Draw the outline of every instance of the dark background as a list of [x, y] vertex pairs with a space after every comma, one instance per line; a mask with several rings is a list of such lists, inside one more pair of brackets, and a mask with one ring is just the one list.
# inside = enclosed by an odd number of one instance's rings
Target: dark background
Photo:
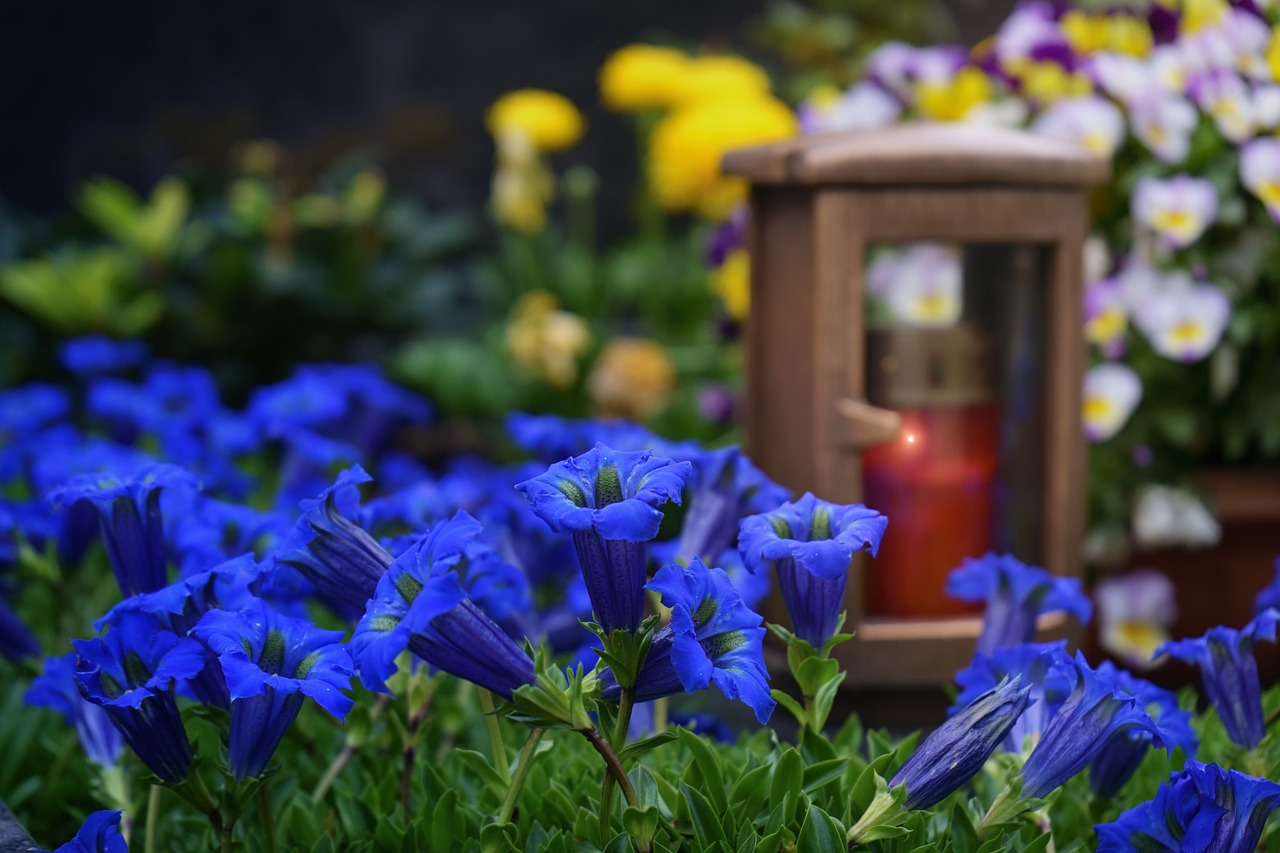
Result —
[[[562, 160], [589, 163], [601, 171], [605, 186], [629, 186], [634, 178], [633, 143], [628, 122], [599, 108], [595, 72], [611, 50], [637, 39], [657, 38], [693, 48], [722, 46], [744, 51], [779, 72], [776, 62], [752, 49], [751, 26], [765, 5], [763, 0], [649, 0], [637, 4], [596, 0], [430, 2], [426, 0], [125, 0], [0, 0], [0, 199], [21, 212], [45, 214], [65, 209], [74, 187], [87, 177], [105, 172], [143, 189], [174, 169], [225, 170], [237, 141], [264, 136], [281, 142], [290, 156], [288, 168], [301, 182], [350, 153], [371, 157], [387, 169], [394, 185], [419, 195], [431, 206], [478, 205], [487, 196], [492, 150], [482, 125], [485, 109], [498, 94], [527, 85], [565, 93], [587, 113], [589, 132], [581, 145]], [[1012, 0], [948, 0], [948, 10], [961, 39], [969, 43], [989, 34], [1012, 6]]]

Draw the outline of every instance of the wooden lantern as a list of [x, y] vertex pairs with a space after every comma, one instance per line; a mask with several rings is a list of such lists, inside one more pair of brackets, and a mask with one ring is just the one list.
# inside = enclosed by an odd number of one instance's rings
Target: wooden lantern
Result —
[[[1109, 163], [1069, 144], [1011, 130], [970, 126], [915, 124], [876, 130], [821, 134], [728, 154], [724, 170], [751, 180], [751, 311], [747, 331], [746, 440], [751, 458], [781, 484], [839, 503], [864, 502], [866, 454], [886, 442], [914, 440], [903, 417], [913, 404], [948, 412], [947, 406], [996, 405], [1001, 437], [1021, 436], [1021, 447], [996, 447], [998, 466], [1032, 472], [1016, 485], [1000, 485], [1004, 538], [992, 546], [1058, 574], [1079, 575], [1084, 524], [1085, 445], [1080, 422], [1084, 365], [1082, 253], [1088, 225], [1088, 186], [1109, 177]], [[942, 686], [970, 660], [980, 627], [978, 615], [878, 616], [869, 605], [866, 580], [887, 557], [895, 527], [908, 522], [867, 500], [890, 517], [890, 532], [875, 563], [861, 556], [848, 586], [847, 608], [856, 639], [838, 651], [853, 690]], [[937, 241], [961, 247], [965, 311], [949, 329], [873, 328], [864, 306], [867, 262], [879, 245]], [[970, 323], [970, 296], [991, 315]], [[949, 440], [956, 432], [943, 421], [932, 441]], [[1064, 636], [1066, 623], [1041, 624], [1047, 635]], [[928, 543], [930, 530], [912, 531], [913, 543]]]

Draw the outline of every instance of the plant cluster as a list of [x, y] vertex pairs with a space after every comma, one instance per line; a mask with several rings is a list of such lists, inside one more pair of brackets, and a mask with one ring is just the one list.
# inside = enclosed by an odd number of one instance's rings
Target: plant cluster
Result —
[[[68, 815], [85, 825], [61, 850], [208, 850], [210, 833], [222, 850], [881, 850], [1215, 850], [1244, 852], [1279, 841], [1267, 818], [1280, 806], [1279, 742], [1268, 730], [1280, 715], [1280, 692], [1262, 693], [1251, 646], [1276, 637], [1278, 584], [1259, 596], [1257, 619], [1160, 650], [1199, 665], [1213, 710], [1197, 715], [1177, 696], [1104, 664], [1096, 669], [1058, 644], [1031, 644], [1037, 615], [1062, 609], [1086, 621], [1092, 611], [1078, 584], [994, 553], [968, 561], [951, 576], [950, 593], [985, 604], [984, 631], [946, 722], [922, 739], [864, 731], [854, 717], [830, 726], [843, 673], [832, 651], [844, 641], [842, 603], [854, 553], [876, 554], [889, 520], [871, 508], [788, 495], [736, 449], [664, 441], [636, 424], [512, 415], [507, 429], [532, 461], [504, 464], [462, 457], [433, 472], [394, 448], [396, 427], [430, 418], [431, 405], [365, 366], [315, 365], [254, 393], [243, 411], [226, 407], [205, 371], [146, 361], [142, 348], [91, 338], [63, 350], [75, 386], [23, 385], [0, 399], [4, 596], [0, 603], [0, 650], [9, 684], [0, 716], [0, 792], [41, 838], [65, 838]], [[763, 644], [768, 629], [782, 640], [795, 691], [773, 688]], [[755, 609], [775, 578], [790, 624], [766, 626]], [[727, 701], [690, 715], [679, 699], [708, 692]], [[377, 493], [362, 496], [366, 464], [379, 475]], [[780, 704], [795, 725], [742, 731], [771, 723]]]
[[[1086, 334], [1095, 359], [1085, 381], [1085, 430], [1094, 445], [1090, 455], [1091, 556], [1101, 564], [1120, 561], [1130, 547], [1216, 542], [1218, 527], [1187, 490], [1198, 467], [1214, 463], [1273, 462], [1280, 458], [1279, 308], [1276, 186], [1280, 180], [1280, 69], [1275, 11], [1263, 4], [1200, 0], [1172, 3], [1059, 4], [1030, 0], [1020, 3], [992, 37], [973, 47], [887, 44], [867, 58], [864, 78], [842, 92], [822, 89], [799, 108], [809, 130], [878, 126], [901, 121], [929, 120], [1025, 127], [1034, 133], [1075, 143], [1113, 160], [1113, 178], [1093, 194], [1094, 237], [1087, 253]], [[921, 300], [959, 298], [947, 279], [915, 269], [933, 261], [927, 251], [891, 282], [894, 293], [906, 289]], [[921, 323], [918, 311], [906, 310], [903, 321]]]

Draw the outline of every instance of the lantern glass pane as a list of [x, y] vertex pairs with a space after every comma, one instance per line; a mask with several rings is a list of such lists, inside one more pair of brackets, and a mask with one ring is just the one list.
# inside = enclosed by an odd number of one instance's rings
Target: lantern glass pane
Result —
[[944, 596], [945, 576], [965, 559], [993, 551], [1011, 553], [1027, 562], [1042, 565], [1046, 429], [1044, 416], [1046, 248], [1030, 245], [962, 245], [922, 242], [871, 247], [865, 272], [866, 388], [869, 403], [899, 413], [903, 424], [892, 439], [862, 451], [864, 501], [889, 516], [890, 524], [879, 555], [867, 573], [866, 609], [869, 616], [940, 617], [967, 612], [967, 607]]

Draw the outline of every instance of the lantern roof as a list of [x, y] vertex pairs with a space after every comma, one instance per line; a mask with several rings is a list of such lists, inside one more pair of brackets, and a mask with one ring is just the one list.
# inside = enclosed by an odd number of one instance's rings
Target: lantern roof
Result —
[[1111, 161], [1072, 143], [1007, 128], [955, 123], [912, 123], [875, 129], [820, 132], [768, 145], [729, 152], [723, 160], [724, 172], [746, 177], [757, 184], [948, 185], [1082, 186], [1108, 180]]

